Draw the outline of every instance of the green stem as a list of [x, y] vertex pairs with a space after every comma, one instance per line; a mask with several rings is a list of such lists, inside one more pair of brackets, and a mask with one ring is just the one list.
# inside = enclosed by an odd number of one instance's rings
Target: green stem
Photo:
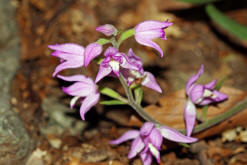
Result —
[[204, 122], [204, 123], [197, 125], [194, 129], [193, 133], [197, 133], [207, 129], [208, 128], [213, 126], [231, 117], [232, 116], [233, 116], [239, 112], [240, 112], [246, 108], [247, 108], [247, 97], [242, 101], [240, 102], [235, 106], [231, 109], [222, 114], [215, 117], [209, 120]]
[[120, 74], [119, 79], [121, 83], [124, 88], [126, 94], [129, 101], [129, 105], [141, 116], [144, 120], [152, 122], [156, 124], [161, 125], [161, 123], [160, 123], [156, 120], [147, 114], [141, 106], [136, 103], [136, 101], [135, 101], [131, 90], [128, 86], [122, 75], [123, 74]]
[[111, 42], [113, 46], [114, 47], [118, 49], [119, 47], [119, 46], [114, 36], [113, 38], [112, 36], [111, 41]]

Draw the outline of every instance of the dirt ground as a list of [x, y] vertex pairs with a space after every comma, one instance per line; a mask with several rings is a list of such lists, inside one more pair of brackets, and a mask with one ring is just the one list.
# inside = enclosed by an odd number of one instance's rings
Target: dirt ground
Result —
[[[33, 140], [34, 147], [27, 165], [124, 165], [129, 164], [138, 165], [142, 164], [139, 158], [128, 160], [127, 155], [129, 150], [130, 142], [114, 147], [110, 145], [109, 141], [118, 137], [129, 128], [123, 119], [131, 115], [132, 109], [126, 106], [115, 106], [111, 107], [98, 105], [87, 113], [85, 122], [80, 119], [78, 111], [79, 105], [71, 111], [69, 107], [69, 102], [71, 98], [62, 92], [61, 87], [69, 84], [52, 77], [52, 73], [59, 62], [59, 60], [51, 56], [47, 44], [74, 42], [85, 46], [103, 36], [95, 31], [95, 27], [108, 23], [115, 25], [118, 29], [125, 29], [133, 27], [141, 21], [150, 19], [163, 20], [168, 19], [175, 24], [166, 31], [168, 41], [156, 40], [165, 52], [164, 58], [160, 58], [158, 54], [152, 49], [137, 44], [133, 38], [121, 46], [121, 51], [127, 51], [130, 46], [144, 61], [145, 69], [154, 73], [164, 92], [159, 94], [144, 87], [144, 105], [157, 103], [160, 97], [184, 88], [188, 78], [198, 70], [201, 64], [205, 64], [205, 72], [200, 82], [208, 82], [214, 79], [220, 79], [228, 77], [223, 86], [239, 89], [244, 92], [247, 90], [247, 79], [246, 75], [247, 65], [247, 46], [212, 23], [204, 12], [203, 6], [196, 6], [171, 0], [89, 0], [13, 0], [13, 5], [18, 6], [16, 15], [20, 29], [21, 41], [21, 65], [12, 84], [12, 96], [11, 103], [23, 120], [28, 131]], [[242, 165], [247, 164], [247, 133], [244, 127], [238, 127], [226, 132], [220, 132], [216, 135], [201, 140], [189, 148], [178, 146], [170, 148], [164, 143], [162, 147], [164, 149], [161, 154], [161, 164], [168, 165], [208, 165], [212, 164], [219, 165]], [[243, 24], [247, 25], [247, 4], [244, 2], [234, 6], [232, 1], [223, 5], [219, 4], [229, 16]], [[75, 69], [63, 71], [63, 75], [70, 75], [81, 72], [95, 78], [98, 68], [91, 64], [87, 70]], [[113, 79], [106, 79], [100, 85], [111, 87], [123, 93], [118, 81]], [[119, 114], [109, 113], [113, 111]]]

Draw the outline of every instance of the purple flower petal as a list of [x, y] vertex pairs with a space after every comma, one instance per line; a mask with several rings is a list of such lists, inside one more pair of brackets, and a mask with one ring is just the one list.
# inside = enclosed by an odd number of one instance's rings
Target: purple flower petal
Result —
[[88, 65], [91, 61], [92, 60], [101, 54], [102, 50], [102, 45], [99, 44], [95, 42], [96, 43], [92, 43], [88, 45], [85, 49], [84, 56], [84, 64], [87, 68]]
[[144, 37], [137, 35], [135, 35], [135, 38], [137, 42], [143, 45], [151, 47], [155, 49], [160, 53], [161, 57], [163, 57], [163, 52], [159, 45], [152, 41], [152, 40], [144, 38]]
[[95, 80], [96, 83], [106, 76], [110, 74], [112, 71], [111, 67], [109, 66], [110, 67], [106, 67], [102, 66], [102, 62], [100, 66], [100, 67]]
[[215, 98], [213, 98], [215, 102], [220, 102], [225, 100], [228, 99], [228, 96], [225, 94], [215, 90], [213, 90], [213, 95], [217, 97]]
[[157, 29], [153, 30], [145, 31], [141, 32], [137, 32], [139, 33], [135, 35], [138, 37], [142, 37], [150, 40], [157, 38], [164, 38], [165, 34], [165, 31], [162, 29]]
[[68, 43], [67, 44], [63, 44], [49, 45], [48, 47], [51, 49], [55, 50], [52, 54], [52, 55], [60, 58], [60, 60], [61, 64], [57, 66], [54, 73], [53, 72], [53, 77], [56, 76], [57, 73], [65, 69], [70, 68], [76, 68], [80, 67], [84, 65], [84, 48], [81, 46], [76, 44]]
[[204, 106], [212, 103], [215, 102], [212, 98], [208, 97], [209, 98], [204, 98], [202, 101], [197, 104], [197, 105]]
[[196, 104], [200, 102], [203, 97], [205, 89], [203, 85], [197, 84], [193, 86], [190, 90], [189, 94], [189, 98], [190, 98], [192, 102]]
[[160, 126], [162, 127], [158, 128], [160, 131], [163, 137], [172, 141], [184, 143], [192, 143], [197, 141], [197, 139], [195, 138], [186, 136], [182, 134], [174, 129], [164, 126]]
[[113, 56], [118, 53], [118, 49], [117, 49], [113, 47], [109, 47], [105, 50], [104, 55], [105, 57], [112, 56]]
[[132, 130], [125, 132], [121, 137], [115, 140], [110, 141], [110, 144], [117, 145], [126, 141], [137, 138], [139, 135], [139, 131], [135, 130]]
[[80, 109], [80, 115], [83, 121], [84, 119], [85, 121], [85, 114], [99, 101], [100, 95], [99, 93], [93, 93], [89, 95], [82, 101], [82, 103]]
[[128, 52], [128, 55], [129, 59], [133, 59], [133, 62], [140, 62], [142, 66], [142, 61], [140, 57], [136, 56], [133, 51], [131, 47]]
[[128, 155], [129, 160], [130, 159], [134, 157], [139, 153], [141, 152], [141, 151], [145, 146], [145, 145], [142, 140], [140, 136], [139, 136], [135, 138], [131, 145], [131, 147], [130, 151]]
[[185, 107], [184, 114], [185, 119], [186, 123], [186, 135], [189, 136], [191, 135], [195, 124], [196, 116], [196, 108], [194, 104], [189, 100], [188, 100]]
[[152, 130], [151, 133], [148, 138], [149, 138], [149, 139], [153, 146], [159, 150], [160, 150], [163, 140], [162, 136], [159, 130], [155, 128], [155, 129]]
[[72, 82], [74, 81], [78, 81], [88, 84], [92, 84], [90, 85], [94, 84], [93, 80], [92, 79], [88, 77], [83, 75], [79, 75], [67, 76], [57, 75], [57, 77], [63, 80]]
[[135, 55], [132, 49], [130, 48], [128, 52], [128, 60], [131, 64], [136, 66], [137, 67], [139, 72], [142, 74], [144, 74], [143, 65], [141, 58]]
[[204, 85], [205, 88], [211, 90], [213, 90], [215, 88], [216, 84], [217, 81], [215, 80], [212, 81]]
[[139, 69], [138, 66], [132, 64], [129, 60], [128, 56], [126, 54], [122, 53], [118, 53], [117, 55], [120, 55], [122, 58], [122, 63], [120, 64], [121, 66], [122, 67], [126, 69], [133, 70], [138, 70]]
[[169, 20], [163, 21], [165, 22], [160, 21], [156, 21], [150, 20], [149, 21], [145, 21], [139, 24], [135, 27], [135, 30], [136, 32], [140, 32], [147, 31], [155, 29], [163, 29], [168, 27], [172, 25], [173, 23], [167, 21]]
[[68, 53], [64, 52], [56, 51], [55, 51], [50, 54], [56, 57], [61, 58], [63, 60], [73, 61], [77, 61], [77, 62], [81, 63], [82, 67], [84, 64], [84, 57], [83, 52], [81, 55]]
[[198, 79], [204, 71], [204, 65], [202, 64], [200, 68], [200, 69], [197, 74], [192, 76], [188, 81], [186, 85], [186, 92], [188, 96], [189, 94], [190, 90], [192, 86]]
[[141, 154], [140, 152], [140, 156], [143, 163], [143, 165], [151, 165], [152, 161], [152, 155], [148, 152], [142, 152]]
[[150, 134], [154, 127], [154, 124], [151, 122], [148, 122], [144, 123], [145, 124], [141, 127], [140, 131], [140, 135], [143, 136], [148, 136]]
[[79, 62], [75, 61], [67, 61], [65, 62], [64, 62], [58, 65], [55, 70], [52, 76], [55, 77], [57, 73], [58, 73], [63, 70], [69, 68], [77, 68], [83, 66], [83, 64]]
[[102, 25], [96, 28], [96, 31], [100, 32], [107, 36], [116, 35], [117, 31], [117, 30], [113, 25], [109, 24], [104, 24], [106, 25]]
[[162, 89], [160, 87], [157, 83], [154, 76], [149, 72], [144, 72], [146, 76], [142, 82], [141, 84], [156, 91], [160, 93], [162, 93]]
[[84, 97], [88, 95], [93, 92], [95, 92], [95, 88], [90, 84], [86, 84], [82, 82], [77, 82], [68, 87], [64, 87], [62, 88], [64, 92], [72, 96], [80, 96]]
[[56, 50], [62, 52], [73, 54], [77, 54], [83, 56], [84, 51], [84, 47], [81, 46], [77, 44], [71, 43], [68, 43], [64, 44], [60, 44], [52, 45], [48, 45], [49, 48], [53, 50]]

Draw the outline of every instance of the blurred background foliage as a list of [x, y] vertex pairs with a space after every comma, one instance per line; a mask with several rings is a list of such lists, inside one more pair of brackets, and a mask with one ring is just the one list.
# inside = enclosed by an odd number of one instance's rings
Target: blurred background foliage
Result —
[[239, 38], [237, 39], [241, 40], [241, 43], [246, 46], [247, 38], [247, 26], [245, 26], [239, 23], [233, 19], [229, 17], [220, 10], [218, 9], [216, 5], [217, 5], [216, 2], [224, 3], [227, 1], [233, 3], [238, 3], [231, 0], [230, 1], [228, 0], [179, 0], [177, 1], [181, 1], [194, 4], [197, 5], [204, 5], [204, 8], [206, 13], [212, 21], [214, 21], [219, 27], [228, 32], [233, 36]]

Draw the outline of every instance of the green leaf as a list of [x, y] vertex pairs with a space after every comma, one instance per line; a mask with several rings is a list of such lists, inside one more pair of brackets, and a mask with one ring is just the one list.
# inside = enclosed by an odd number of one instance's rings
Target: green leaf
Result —
[[196, 4], [202, 4], [214, 2], [219, 1], [221, 0], [177, 0], [180, 1]]
[[96, 42], [101, 45], [104, 45], [111, 42], [112, 41], [104, 38], [101, 38], [96, 41]]
[[100, 87], [99, 90], [100, 93], [107, 96], [117, 99], [119, 99], [121, 96], [115, 91], [109, 88], [105, 87]]
[[184, 147], [189, 148], [190, 148], [190, 145], [186, 143], [180, 143], [178, 144]]
[[206, 5], [206, 11], [210, 18], [220, 26], [235, 36], [240, 39], [245, 40], [247, 41], [247, 27], [226, 16], [226, 15], [217, 9], [214, 5], [210, 4], [208, 5]]
[[130, 29], [128, 30], [123, 32], [120, 37], [118, 41], [118, 48], [120, 46], [123, 41], [129, 38], [134, 35], [134, 29]]
[[226, 76], [225, 78], [224, 78], [217, 83], [215, 87], [215, 90], [220, 90], [220, 89], [227, 78]]
[[207, 120], [207, 111], [209, 106], [207, 105], [203, 107], [202, 114], [202, 120], [203, 122]]
[[105, 105], [122, 105], [127, 104], [123, 102], [118, 100], [110, 100], [108, 101], [101, 101], [100, 104]]
[[141, 86], [138, 86], [138, 87], [134, 89], [135, 99], [137, 104], [140, 105], [143, 97], [143, 91]]

